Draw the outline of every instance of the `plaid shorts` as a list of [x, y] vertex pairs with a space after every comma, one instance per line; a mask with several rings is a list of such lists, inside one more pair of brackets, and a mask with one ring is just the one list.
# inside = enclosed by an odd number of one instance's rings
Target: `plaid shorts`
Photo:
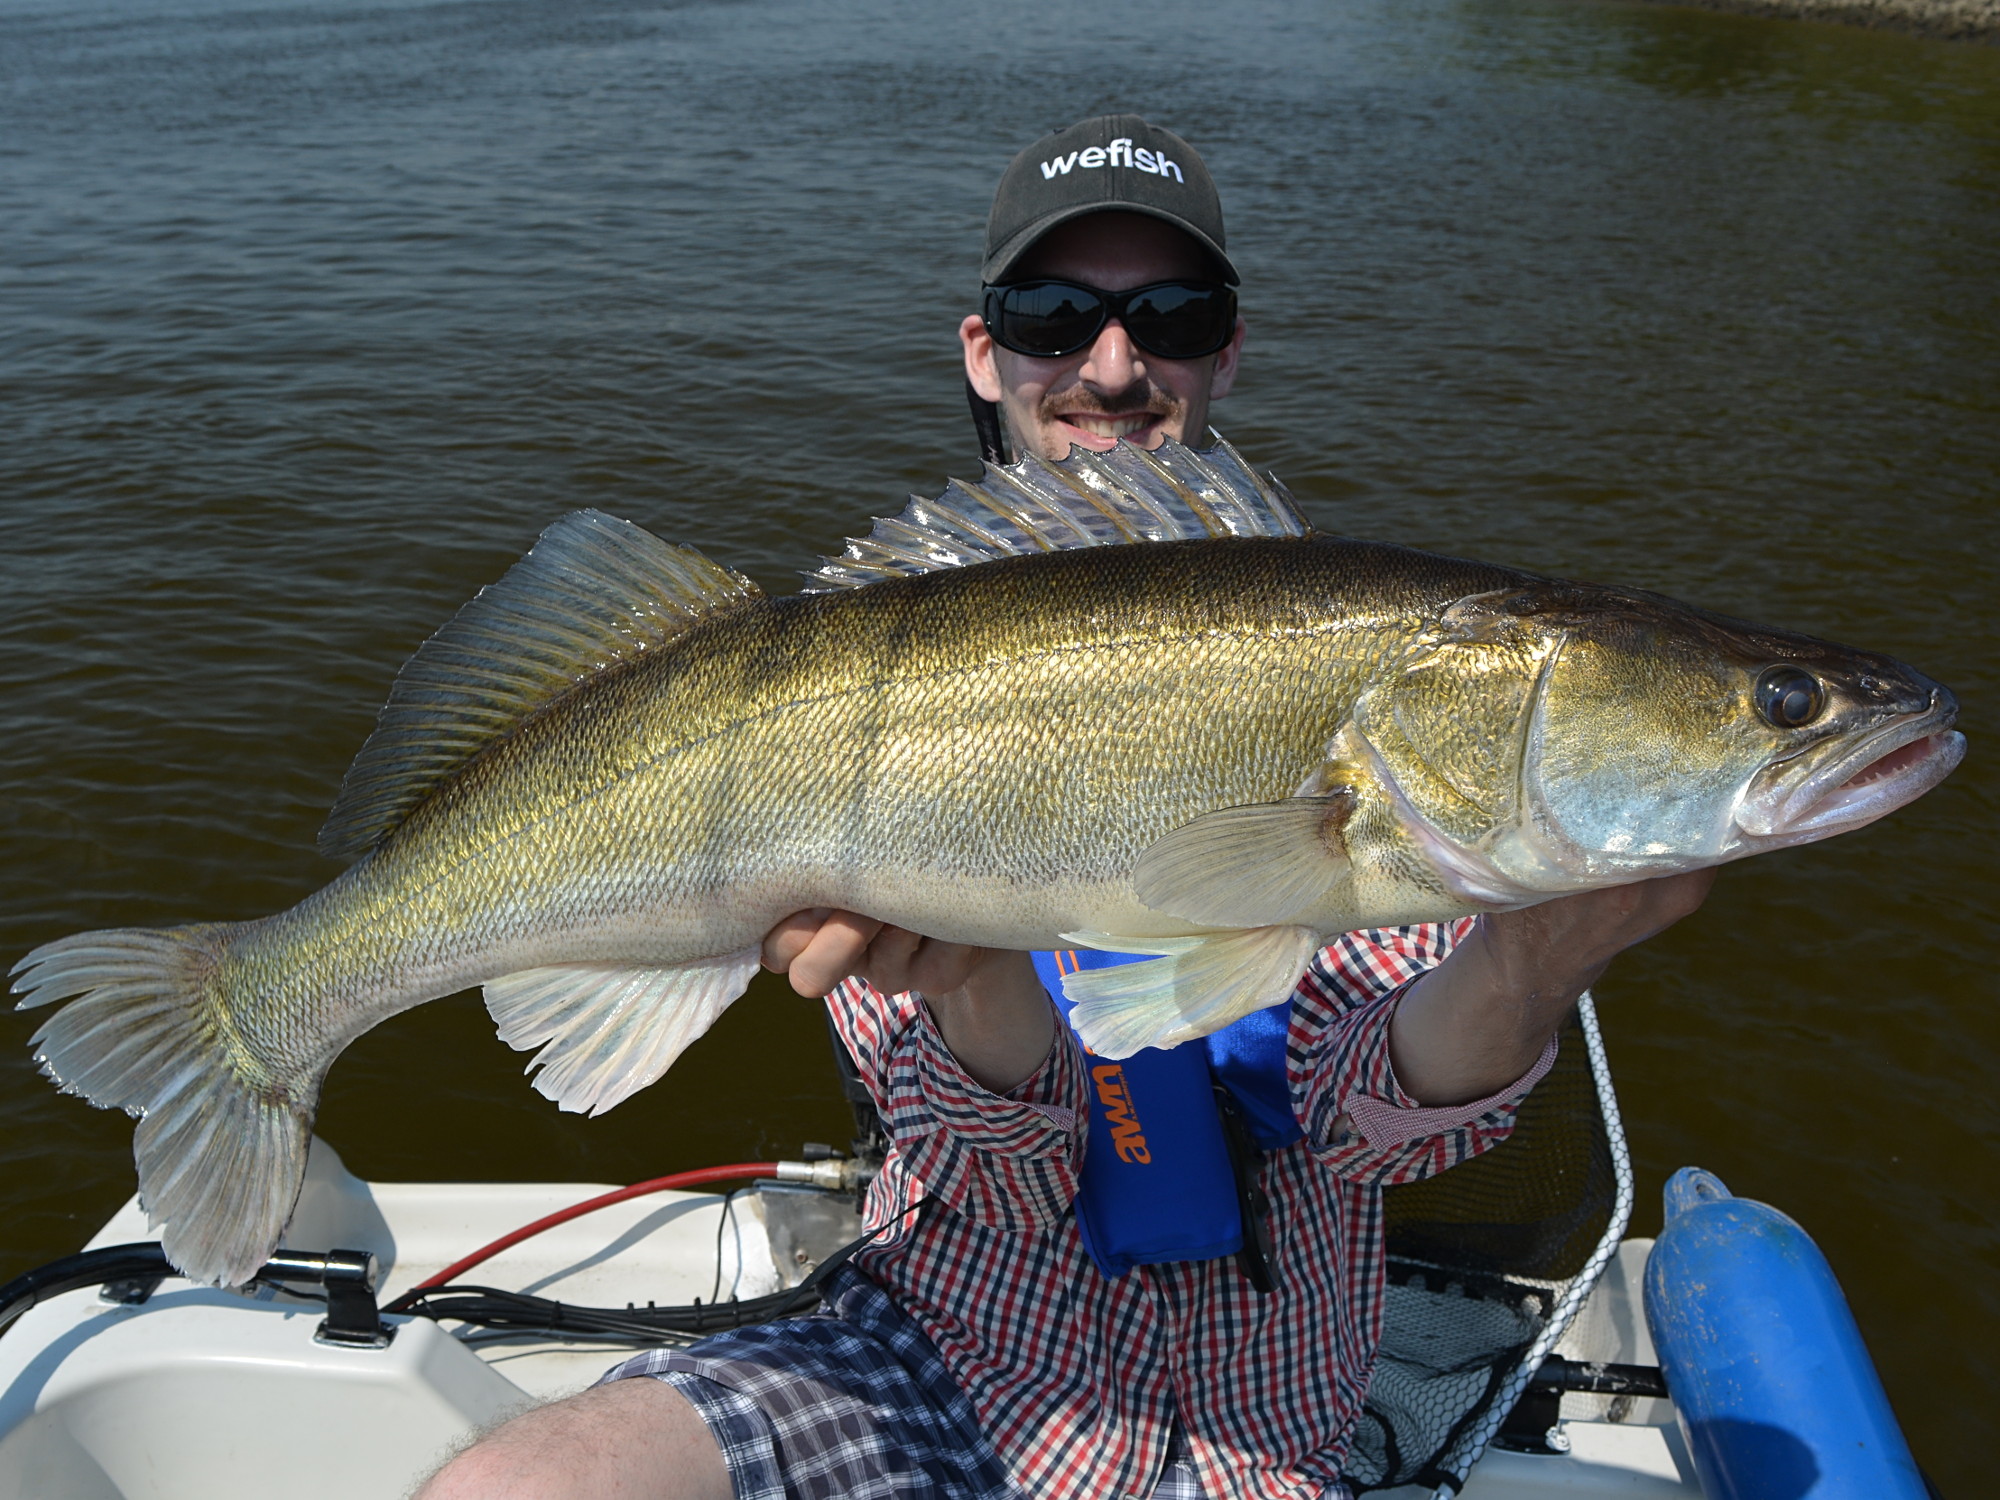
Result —
[[[860, 1274], [843, 1267], [828, 1279], [823, 1311], [717, 1335], [685, 1349], [652, 1349], [612, 1369], [603, 1381], [642, 1376], [663, 1380], [682, 1392], [706, 1421], [723, 1453], [737, 1500], [1024, 1500], [978, 1426], [971, 1406], [930, 1341], [879, 1287]], [[1203, 1500], [1199, 1482], [1177, 1437], [1151, 1500]]]

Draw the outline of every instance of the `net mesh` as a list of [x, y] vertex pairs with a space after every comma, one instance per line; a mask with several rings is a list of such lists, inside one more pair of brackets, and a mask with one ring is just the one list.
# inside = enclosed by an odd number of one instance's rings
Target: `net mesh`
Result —
[[1521, 1106], [1515, 1131], [1504, 1144], [1438, 1177], [1385, 1190], [1385, 1214], [1389, 1275], [1376, 1368], [1344, 1476], [1357, 1492], [1419, 1483], [1455, 1493], [1611, 1257], [1629, 1216], [1632, 1174], [1592, 1006], [1587, 996], [1566, 1031], [1556, 1064]]

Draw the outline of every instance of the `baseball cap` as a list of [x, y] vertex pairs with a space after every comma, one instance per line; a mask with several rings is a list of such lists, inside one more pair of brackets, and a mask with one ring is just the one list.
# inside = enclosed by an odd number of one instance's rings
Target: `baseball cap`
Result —
[[1184, 139], [1131, 113], [1090, 118], [1038, 140], [1014, 158], [999, 181], [989, 218], [982, 280], [997, 285], [1040, 237], [1060, 224], [1090, 213], [1113, 208], [1152, 215], [1186, 231], [1216, 259], [1228, 284], [1238, 284], [1239, 277], [1224, 251], [1225, 235], [1219, 195], [1201, 158]]

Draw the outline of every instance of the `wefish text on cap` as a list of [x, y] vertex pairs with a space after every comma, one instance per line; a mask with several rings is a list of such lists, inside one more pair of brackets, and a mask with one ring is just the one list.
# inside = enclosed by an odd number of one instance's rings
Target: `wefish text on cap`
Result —
[[1130, 137], [1121, 137], [1111, 141], [1107, 147], [1090, 146], [1041, 162], [1043, 178], [1049, 179], [1078, 167], [1089, 170], [1118, 165], [1122, 164], [1162, 176], [1171, 175], [1177, 181], [1186, 182], [1178, 163], [1143, 147], [1136, 148]]

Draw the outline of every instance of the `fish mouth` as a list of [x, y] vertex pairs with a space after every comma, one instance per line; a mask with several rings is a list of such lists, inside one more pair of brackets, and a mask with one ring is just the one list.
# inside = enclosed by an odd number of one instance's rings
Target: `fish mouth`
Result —
[[1737, 827], [1758, 850], [1802, 844], [1866, 825], [1928, 792], [1958, 766], [1967, 750], [1964, 735], [1950, 727], [1956, 716], [1956, 705], [1947, 694], [1934, 691], [1930, 708], [1884, 725], [1847, 751], [1787, 785], [1783, 766], [1772, 768], [1767, 785], [1753, 789], [1736, 816]]

